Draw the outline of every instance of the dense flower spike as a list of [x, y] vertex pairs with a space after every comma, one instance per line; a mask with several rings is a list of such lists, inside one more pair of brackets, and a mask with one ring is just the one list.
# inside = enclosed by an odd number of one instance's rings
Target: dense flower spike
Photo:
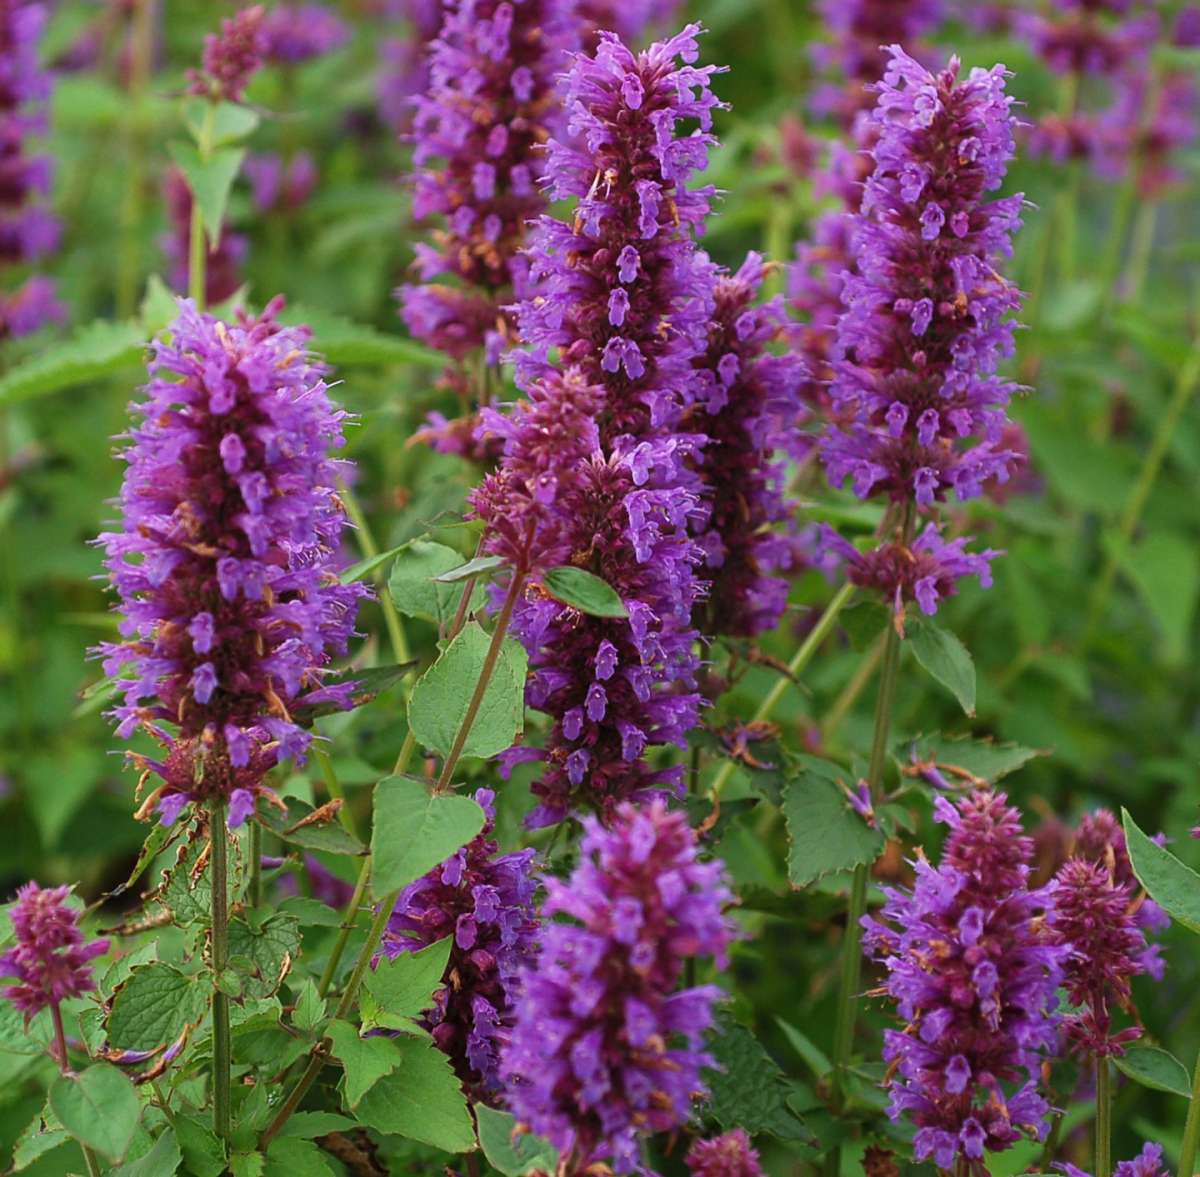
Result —
[[340, 584], [333, 565], [345, 518], [334, 488], [344, 464], [328, 458], [327, 450], [341, 446], [344, 414], [328, 400], [322, 363], [307, 352], [308, 330], [281, 326], [273, 318], [282, 301], [271, 304], [260, 318], [227, 325], [181, 300], [179, 317], [153, 348], [146, 400], [133, 407], [142, 422], [132, 430], [121, 500], [123, 530], [99, 537], [119, 599], [121, 642], [101, 646], [106, 673], [119, 679], [125, 701], [113, 711], [123, 737], [144, 726], [168, 748], [163, 762], [134, 758], [163, 779], [143, 811], [155, 804], [164, 821], [173, 820], [190, 798], [230, 797], [232, 825], [251, 811], [264, 774], [278, 759], [302, 758], [311, 736], [297, 721], [299, 708], [320, 703], [350, 707], [352, 684], [321, 685], [330, 658], [345, 652], [363, 586]]
[[41, 1010], [95, 989], [90, 961], [108, 951], [109, 941], [105, 939], [85, 944], [78, 922], [78, 913], [66, 904], [71, 889], [67, 886], [45, 889], [32, 881], [19, 888], [17, 901], [9, 912], [16, 944], [0, 957], [0, 977], [14, 978], [17, 983], [4, 989], [3, 993], [24, 1015], [26, 1023]]
[[599, 575], [617, 590], [630, 614], [628, 620], [587, 616], [534, 593], [519, 604], [513, 627], [531, 653], [528, 703], [554, 717], [545, 751], [517, 750], [516, 758], [545, 759], [547, 769], [533, 787], [542, 802], [530, 822], [550, 824], [580, 806], [611, 814], [618, 802], [680, 782], [680, 768], [651, 768], [646, 755], [654, 745], [681, 744], [697, 716], [695, 632], [690, 620], [701, 591], [695, 570], [703, 555], [688, 533], [703, 529], [705, 509], [695, 467], [702, 438], [679, 427], [703, 384], [693, 365], [707, 348], [714, 269], [691, 240], [707, 215], [712, 189], [686, 185], [706, 163], [715, 98], [708, 87], [714, 67], [696, 67], [698, 26], [635, 55], [610, 34], [603, 34], [594, 55], [576, 54], [563, 86], [572, 139], [549, 143], [547, 177], [551, 198], [577, 200], [572, 221], [542, 218], [530, 246], [531, 274], [537, 293], [519, 307], [520, 334], [534, 349], [518, 356], [518, 378], [525, 389], [553, 378], [546, 357], [555, 348], [565, 370], [578, 369], [578, 380], [600, 390], [598, 448], [564, 502], [544, 508], [571, 522], [570, 562]]
[[1091, 1056], [1123, 1055], [1125, 1043], [1142, 1036], [1138, 1025], [1117, 1031], [1112, 1025], [1112, 1005], [1132, 1013], [1131, 978], [1147, 971], [1145, 963], [1146, 941], [1133, 916], [1133, 887], [1115, 880], [1104, 865], [1073, 857], [1061, 868], [1056, 877], [1054, 930], [1068, 950], [1064, 968], [1064, 984], [1071, 1003], [1080, 1009], [1065, 1020], [1068, 1036], [1077, 1047]]
[[[172, 288], [180, 292], [188, 290], [190, 258], [189, 250], [192, 203], [192, 195], [187, 179], [178, 168], [170, 167], [164, 177], [164, 196], [170, 228], [161, 241], [161, 246], [169, 264]], [[215, 248], [207, 243], [205, 270], [205, 303], [210, 306], [220, 304], [236, 293], [243, 284], [242, 266], [248, 250], [247, 238], [224, 227]]]
[[[1138, 1157], [1132, 1160], [1120, 1162], [1115, 1166], [1112, 1177], [1170, 1177], [1170, 1170], [1164, 1162], [1162, 1146], [1154, 1143], [1146, 1143]], [[1053, 1166], [1068, 1177], [1092, 1177], [1087, 1172], [1070, 1163]]]
[[744, 1129], [738, 1128], [712, 1139], [696, 1141], [687, 1154], [686, 1161], [693, 1177], [765, 1177], [758, 1155]]
[[775, 627], [786, 605], [787, 581], [777, 573], [792, 566], [794, 552], [787, 540], [769, 531], [771, 525], [789, 517], [793, 508], [782, 495], [783, 468], [773, 460], [774, 450], [787, 444], [800, 412], [797, 393], [804, 367], [796, 354], [777, 356], [766, 352], [767, 345], [782, 333], [785, 322], [781, 297], [759, 307], [754, 305], [764, 277], [762, 257], [752, 252], [737, 272], [717, 278], [707, 351], [696, 363], [708, 380], [688, 425], [706, 437], [701, 473], [712, 510], [707, 529], [699, 539], [711, 584], [697, 621], [705, 633], [748, 637]]
[[[0, 271], [35, 261], [56, 248], [59, 232], [58, 222], [40, 200], [49, 190], [52, 168], [48, 157], [26, 155], [28, 135], [44, 129], [44, 107], [50, 91], [49, 76], [39, 67], [38, 48], [48, 13], [46, 5], [25, 0], [0, 0]], [[0, 339], [31, 333], [48, 322], [63, 320], [65, 311], [55, 296], [53, 283], [44, 276], [34, 274], [13, 290], [0, 290]]]
[[564, 915], [571, 921], [545, 923], [537, 964], [523, 973], [516, 1023], [502, 1062], [511, 1107], [517, 1118], [548, 1138], [563, 1153], [568, 1173], [581, 1173], [606, 1161], [618, 1175], [639, 1172], [638, 1135], [668, 1130], [687, 1121], [693, 1096], [703, 1091], [701, 1068], [711, 1062], [700, 1046], [720, 990], [710, 985], [676, 991], [686, 961], [711, 955], [722, 968], [734, 930], [722, 909], [730, 897], [719, 863], [698, 863], [696, 838], [684, 815], [655, 800], [644, 808], [621, 805], [609, 830], [587, 818], [579, 863], [569, 880], [548, 879], [543, 916]]
[[279, 4], [271, 8], [261, 25], [264, 42], [263, 57], [274, 64], [292, 65], [306, 62], [331, 52], [342, 45], [350, 34], [347, 27], [333, 11], [321, 4], [309, 3], [305, 4]]
[[897, 1070], [890, 1089], [892, 1118], [908, 1117], [917, 1128], [913, 1144], [918, 1159], [932, 1159], [941, 1168], [985, 1174], [984, 1152], [1005, 1150], [1026, 1133], [1045, 1138], [1050, 1107], [1037, 1091], [1038, 1069], [1056, 1042], [1055, 996], [1063, 953], [1041, 929], [1051, 895], [1028, 887], [1033, 842], [1022, 834], [1019, 816], [1002, 795], [980, 790], [952, 804], [942, 795], [935, 799], [935, 817], [950, 827], [939, 868], [919, 858], [913, 891], [888, 888], [880, 919], [864, 917], [865, 947], [887, 970], [886, 990], [905, 1025], [904, 1031], [887, 1031], [884, 1054]]
[[499, 1086], [499, 1056], [510, 1035], [517, 973], [533, 961], [538, 925], [533, 899], [537, 887], [531, 871], [535, 850], [529, 849], [501, 856], [491, 834], [494, 823], [494, 793], [482, 788], [474, 796], [489, 818], [483, 832], [456, 854], [402, 891], [382, 941], [383, 951], [391, 958], [423, 948], [448, 936], [454, 937], [442, 987], [434, 995], [434, 1006], [426, 1013], [424, 1022], [439, 1047], [449, 1055], [461, 1080], [478, 1095], [494, 1092]]
[[234, 17], [222, 20], [219, 33], [206, 35], [202, 70], [189, 72], [192, 92], [215, 100], [240, 101], [251, 78], [261, 68], [268, 49], [265, 9], [261, 4], [239, 11]]

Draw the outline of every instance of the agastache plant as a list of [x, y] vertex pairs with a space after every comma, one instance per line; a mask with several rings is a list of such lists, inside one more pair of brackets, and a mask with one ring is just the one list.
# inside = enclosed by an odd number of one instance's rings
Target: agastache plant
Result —
[[686, 1162], [693, 1177], [765, 1177], [758, 1155], [744, 1129], [738, 1128], [711, 1139], [695, 1141], [687, 1155]]

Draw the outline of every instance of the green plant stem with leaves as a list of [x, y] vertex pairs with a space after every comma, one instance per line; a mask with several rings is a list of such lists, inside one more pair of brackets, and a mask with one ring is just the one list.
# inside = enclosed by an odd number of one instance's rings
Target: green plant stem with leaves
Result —
[[[206, 304], [206, 239], [203, 217], [198, 196], [193, 191], [190, 219], [189, 252], [189, 296], [202, 311]], [[212, 154], [216, 117], [216, 103], [210, 100], [205, 107], [205, 112], [197, 142], [197, 150], [201, 163], [206, 166]]]
[[228, 1142], [231, 1134], [231, 1037], [229, 999], [220, 987], [228, 961], [228, 888], [226, 816], [226, 803], [222, 797], [210, 803], [211, 941], [211, 963], [214, 984], [212, 997], [213, 1051], [212, 1091], [214, 1132], [221, 1141]]

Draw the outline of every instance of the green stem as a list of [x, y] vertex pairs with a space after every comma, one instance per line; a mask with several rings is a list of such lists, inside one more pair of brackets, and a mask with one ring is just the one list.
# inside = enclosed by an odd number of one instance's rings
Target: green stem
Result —
[[828, 744], [878, 669], [886, 643], [886, 634], [881, 634], [874, 643], [866, 657], [861, 660], [855, 672], [826, 714], [820, 727], [822, 743]]
[[[788, 677], [781, 676], [761, 702], [753, 717], [752, 722], [759, 723], [769, 719], [775, 708], [792, 684], [792, 680], [800, 675], [831, 631], [840, 613], [855, 592], [855, 586], [846, 582], [829, 602], [813, 629], [808, 633], [788, 664]], [[712, 784], [712, 792], [719, 796], [733, 772], [734, 763], [727, 759], [714, 777]]]
[[329, 991], [336, 974], [349, 939], [357, 923], [357, 917], [362, 905], [371, 876], [371, 860], [369, 856], [364, 858], [356, 884], [342, 921], [337, 940], [318, 984], [319, 995], [324, 998]]
[[[55, 1045], [58, 1055], [58, 1061], [61, 1073], [67, 1076], [72, 1074], [69, 1063], [67, 1042], [64, 1025], [59, 1004], [55, 1002], [50, 1005], [55, 1038]], [[90, 1177], [101, 1177], [101, 1170], [96, 1156], [89, 1147], [79, 1142]]]
[[[215, 983], [228, 965], [228, 917], [226, 807], [223, 798], [212, 801], [210, 810], [212, 923], [211, 934], [211, 960]], [[214, 983], [212, 1002], [213, 1034], [213, 1124], [215, 1133], [222, 1141], [228, 1141], [231, 1133], [231, 1041], [229, 999]]]
[[262, 871], [262, 827], [257, 821], [251, 821], [249, 839], [250, 874], [249, 876], [247, 902], [251, 908], [261, 907], [263, 896]]
[[1132, 235], [1129, 260], [1123, 277], [1120, 283], [1120, 296], [1122, 301], [1132, 304], [1138, 303], [1148, 275], [1153, 250], [1159, 207], [1158, 202], [1153, 200], [1144, 202], [1139, 208]]
[[1098, 1056], [1096, 1060], [1096, 1115], [1095, 1170], [1097, 1177], [1110, 1177], [1113, 1171], [1111, 1147], [1112, 1125], [1112, 1109], [1111, 1064], [1106, 1056]]
[[[405, 632], [387, 586], [378, 570], [371, 578], [379, 589], [379, 600], [396, 663], [410, 662], [411, 656]], [[380, 550], [374, 538], [362, 507], [354, 493], [345, 483], [339, 483], [339, 494], [346, 508], [347, 514], [354, 526], [359, 547], [365, 559], [372, 559], [379, 555]]]
[[1175, 430], [1200, 382], [1200, 337], [1198, 337], [1186, 362], [1180, 370], [1172, 398], [1158, 425], [1137, 480], [1124, 509], [1117, 531], [1117, 542], [1109, 553], [1091, 596], [1083, 640], [1084, 649], [1089, 645], [1102, 618], [1116, 575], [1120, 558], [1132, 538], [1167, 455]]
[[[199, 201], [193, 191], [190, 219], [189, 254], [189, 295], [201, 311], [206, 307], [206, 243], [204, 226]], [[201, 163], [207, 163], [212, 149], [212, 141], [215, 129], [216, 105], [210, 101], [207, 105], [197, 145], [197, 149]]]
[[1190, 1104], [1189, 1104], [1180, 1154], [1178, 1177], [1195, 1177], [1197, 1149], [1200, 1140], [1200, 1052], [1198, 1052], [1194, 1073]]
[[344, 828], [354, 837], [358, 837], [357, 824], [346, 802], [345, 791], [341, 785], [331, 758], [326, 750], [315, 740], [310, 746], [313, 754], [321, 770], [323, 779], [331, 799], [343, 801], [339, 811], [339, 819]]

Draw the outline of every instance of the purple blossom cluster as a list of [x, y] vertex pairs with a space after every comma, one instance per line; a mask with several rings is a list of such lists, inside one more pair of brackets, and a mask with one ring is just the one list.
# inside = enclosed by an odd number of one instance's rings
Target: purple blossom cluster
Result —
[[905, 1026], [902, 1031], [886, 1031], [884, 1056], [896, 1070], [891, 1085], [891, 1116], [906, 1116], [915, 1124], [914, 1149], [917, 1160], [933, 1159], [941, 1169], [986, 1174], [985, 1153], [1005, 1150], [1027, 1134], [1043, 1140], [1048, 1130], [1049, 1105], [1037, 1090], [1038, 1071], [1057, 1045], [1056, 988], [1061, 980], [1064, 952], [1043, 930], [1043, 920], [1053, 901], [1050, 892], [1028, 887], [1033, 844], [1022, 832], [1018, 814], [1003, 795], [984, 790], [965, 796], [954, 805], [942, 795], [935, 799], [935, 817], [950, 827], [938, 868], [919, 857], [912, 891], [888, 887], [880, 918], [864, 916], [865, 948], [887, 971], [885, 988]]
[[262, 66], [269, 47], [266, 28], [266, 11], [263, 5], [253, 5], [222, 21], [218, 33], [206, 35], [201, 70], [189, 71], [192, 93], [217, 101], [240, 102], [251, 79]]
[[723, 909], [731, 898], [718, 863], [698, 863], [696, 838], [685, 817], [658, 799], [641, 808], [620, 805], [607, 829], [594, 818], [585, 819], [580, 861], [569, 880], [548, 879], [541, 947], [535, 964], [523, 973], [512, 1039], [501, 1060], [510, 1106], [518, 1119], [549, 1139], [562, 1153], [564, 1173], [601, 1172], [606, 1162], [617, 1175], [639, 1172], [638, 1137], [680, 1126], [689, 1118], [692, 1099], [705, 1090], [700, 1071], [713, 1062], [701, 1047], [720, 991], [712, 984], [677, 990], [686, 961], [711, 955], [722, 968], [734, 930]]
[[704, 527], [703, 486], [695, 469], [703, 439], [681, 424], [701, 385], [694, 365], [706, 351], [713, 304], [713, 267], [695, 245], [713, 190], [687, 184], [706, 165], [715, 97], [708, 86], [714, 67], [696, 67], [698, 26], [688, 25], [681, 34], [635, 55], [611, 34], [603, 34], [594, 55], [575, 54], [562, 89], [572, 138], [548, 144], [547, 179], [551, 199], [577, 201], [571, 221], [542, 217], [531, 241], [530, 266], [536, 293], [519, 307], [520, 333], [533, 350], [518, 357], [518, 379], [524, 388], [553, 387], [554, 371], [546, 356], [555, 348], [562, 370], [578, 374], [562, 384], [599, 390], [597, 448], [563, 498], [543, 496], [539, 508], [566, 524], [563, 540], [570, 562], [599, 576], [616, 589], [628, 611], [628, 619], [591, 617], [535, 591], [518, 604], [513, 627], [531, 654], [527, 701], [555, 721], [544, 750], [517, 748], [508, 760], [543, 760], [546, 769], [533, 787], [541, 802], [530, 823], [549, 825], [581, 806], [611, 816], [619, 802], [680, 783], [680, 768], [651, 766], [648, 757], [655, 745], [682, 744], [698, 713], [696, 636], [691, 617], [702, 592], [695, 573], [703, 554], [691, 535]]
[[273, 64], [289, 66], [303, 63], [325, 55], [340, 47], [348, 39], [349, 31], [344, 22], [325, 5], [317, 3], [276, 4], [268, 12], [262, 22], [263, 58]]
[[[1170, 1171], [1164, 1160], [1162, 1146], [1155, 1143], [1146, 1143], [1137, 1157], [1132, 1160], [1119, 1162], [1114, 1169], [1112, 1177], [1170, 1177]], [[1092, 1177], [1087, 1172], [1072, 1164], [1066, 1163], [1054, 1167], [1068, 1177]]]
[[686, 1158], [692, 1177], [765, 1177], [758, 1155], [744, 1129], [737, 1128], [712, 1139], [696, 1141], [689, 1151]]
[[119, 603], [121, 641], [100, 646], [106, 673], [117, 679], [124, 701], [112, 712], [123, 738], [145, 728], [166, 748], [162, 761], [134, 755], [134, 762], [162, 779], [142, 808], [172, 822], [189, 801], [222, 796], [230, 801], [230, 823], [236, 825], [252, 811], [266, 772], [279, 760], [302, 759], [312, 736], [299, 722], [299, 709], [320, 703], [349, 708], [353, 683], [324, 684], [330, 658], [345, 653], [364, 586], [340, 584], [334, 562], [345, 518], [335, 488], [345, 465], [326, 456], [341, 444], [345, 414], [328, 400], [322, 361], [308, 352], [308, 329], [282, 326], [274, 319], [283, 301], [270, 304], [261, 316], [226, 325], [184, 300], [168, 335], [153, 342], [145, 400], [132, 407], [140, 422], [131, 431], [120, 503], [123, 529], [99, 537]]
[[[48, 14], [47, 5], [29, 0], [0, 0], [0, 272], [32, 263], [50, 253], [58, 244], [59, 222], [41, 202], [50, 189], [52, 171], [49, 157], [29, 154], [29, 137], [45, 129], [45, 105], [50, 93], [50, 78], [39, 64], [38, 49]], [[57, 300], [53, 282], [41, 274], [28, 275], [13, 290], [0, 290], [0, 338], [30, 334], [49, 322], [62, 321], [66, 310]]]
[[109, 941], [105, 939], [85, 943], [78, 921], [78, 913], [66, 904], [71, 889], [66, 886], [44, 889], [32, 881], [19, 888], [17, 901], [9, 911], [16, 944], [0, 957], [0, 977], [13, 978], [17, 983], [4, 989], [3, 994], [24, 1016], [27, 1024], [39, 1011], [95, 989], [91, 961], [109, 950]]
[[453, 939], [442, 988], [434, 993], [434, 1004], [423, 1021], [438, 1046], [451, 1058], [458, 1076], [469, 1090], [483, 1096], [499, 1089], [499, 1056], [509, 1038], [518, 972], [532, 963], [538, 930], [532, 848], [501, 856], [491, 835], [494, 825], [494, 793], [482, 788], [474, 796], [487, 815], [486, 827], [472, 842], [402, 891], [382, 940], [382, 950], [391, 959], [402, 953], [416, 951], [451, 935]]

